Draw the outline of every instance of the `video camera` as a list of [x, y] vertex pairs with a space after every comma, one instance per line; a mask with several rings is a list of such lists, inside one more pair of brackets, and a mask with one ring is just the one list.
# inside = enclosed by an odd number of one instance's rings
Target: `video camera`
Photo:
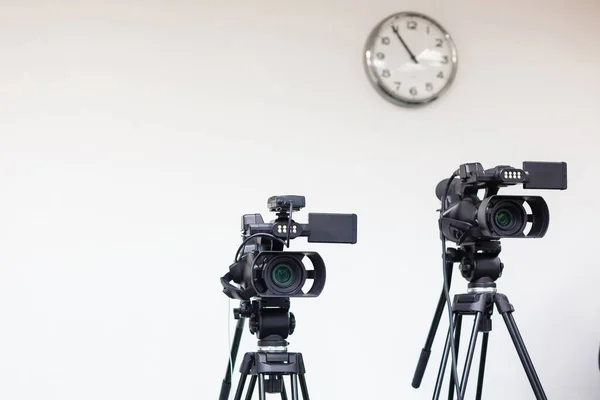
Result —
[[[242, 215], [242, 232], [243, 240], [237, 251], [228, 273], [221, 278], [224, 293], [230, 298], [240, 300], [240, 305], [232, 311], [237, 323], [219, 399], [228, 400], [231, 387], [231, 378], [241, 339], [244, 322], [248, 318], [250, 331], [258, 340], [258, 352], [245, 353], [240, 369], [241, 374], [235, 398], [241, 400], [247, 376], [252, 375], [245, 398], [250, 399], [258, 380], [259, 396], [263, 400], [267, 393], [280, 393], [282, 399], [287, 398], [283, 377], [290, 376], [292, 399], [298, 399], [298, 379], [304, 399], [308, 399], [308, 393], [304, 376], [305, 370], [302, 353], [287, 353], [287, 338], [295, 331], [296, 318], [290, 311], [290, 297], [317, 297], [324, 288], [326, 273], [324, 261], [317, 252], [284, 251], [292, 239], [303, 236], [313, 243], [342, 243], [355, 244], [357, 240], [357, 216], [353, 214], [337, 214], [309, 213], [308, 224], [298, 223], [293, 220], [293, 212], [304, 208], [306, 199], [302, 196], [273, 196], [267, 200], [268, 210], [276, 213], [277, 219], [266, 224], [260, 214]], [[305, 288], [307, 281], [312, 281], [309, 290]]]
[[[565, 190], [567, 186], [567, 165], [563, 162], [523, 162], [523, 168], [519, 169], [504, 164], [485, 171], [480, 163], [463, 163], [450, 179], [443, 180], [436, 186], [436, 195], [442, 201], [443, 207], [439, 223], [441, 234], [447, 239], [461, 245], [466, 245], [509, 237], [526, 238], [539, 238], [545, 235], [549, 222], [549, 211], [545, 200], [539, 196], [505, 196], [497, 195], [499, 188], [520, 184], [526, 189], [550, 189]], [[478, 190], [485, 190], [484, 198], [479, 198]]]
[[[227, 274], [221, 278], [224, 294], [233, 299], [248, 300], [254, 297], [265, 298], [317, 297], [325, 286], [326, 272], [324, 261], [317, 252], [283, 251], [284, 247], [289, 247], [290, 240], [302, 236], [307, 237], [309, 243], [340, 243], [355, 244], [357, 240], [357, 215], [353, 214], [310, 213], [306, 224], [295, 222], [292, 218], [293, 211], [298, 211], [305, 207], [305, 196], [273, 196], [268, 199], [267, 203], [269, 211], [276, 212], [277, 218], [266, 224], [260, 214], [247, 214], [242, 216], [242, 231], [244, 239]], [[313, 281], [309, 289], [305, 288], [307, 281]], [[304, 264], [305, 259], [309, 260], [311, 265]]]

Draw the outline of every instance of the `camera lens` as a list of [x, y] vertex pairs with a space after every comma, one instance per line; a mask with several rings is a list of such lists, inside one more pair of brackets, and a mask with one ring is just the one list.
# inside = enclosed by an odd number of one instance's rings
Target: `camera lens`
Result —
[[515, 223], [515, 217], [508, 208], [502, 208], [497, 210], [494, 218], [496, 223], [500, 229], [504, 229], [509, 230]]
[[261, 280], [269, 291], [271, 295], [281, 296], [286, 295], [291, 296], [300, 293], [307, 277], [306, 269], [302, 262], [302, 255], [288, 254], [282, 252], [278, 254], [269, 256], [267, 262], [261, 270], [262, 279]]
[[272, 273], [272, 279], [274, 284], [282, 288], [286, 288], [293, 284], [295, 279], [295, 275], [292, 267], [287, 264], [278, 264], [273, 268]]
[[525, 210], [521, 204], [517, 202], [508, 200], [504, 200], [499, 202], [491, 209], [489, 221], [493, 230], [499, 235], [503, 237], [516, 236], [520, 235], [524, 230], [527, 223], [527, 218]]

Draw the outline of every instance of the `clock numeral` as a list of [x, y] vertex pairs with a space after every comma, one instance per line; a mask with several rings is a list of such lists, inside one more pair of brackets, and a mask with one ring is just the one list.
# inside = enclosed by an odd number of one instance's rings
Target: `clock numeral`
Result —
[[434, 88], [432, 83], [431, 82], [427, 82], [425, 86], [426, 90], [431, 92], [432, 90], [433, 92], [433, 88]]
[[385, 58], [385, 54], [381, 52], [380, 52], [376, 53], [376, 55], [377, 59], [382, 60]]
[[381, 38], [381, 43], [384, 45], [389, 45], [390, 43], [390, 38], [386, 36]]
[[412, 20], [407, 20], [407, 29], [412, 30], [416, 30], [417, 28], [417, 22]]
[[449, 57], [446, 55], [444, 55], [441, 62], [443, 64], [448, 64], [449, 60]]
[[389, 78], [391, 75], [390, 71], [388, 69], [384, 69], [383, 71], [382, 69], [382, 77], [387, 78]]
[[401, 83], [402, 82], [396, 81], [394, 83], [396, 87], [395, 88], [396, 92], [397, 91], [400, 89]]
[[430, 34], [430, 26], [427, 26], [426, 29], [426, 33], [429, 34]]
[[416, 96], [418, 93], [417, 88], [415, 87], [411, 87], [409, 91], [412, 96]]
[[436, 39], [436, 47], [441, 48], [443, 47], [443, 40], [441, 39]]
[[444, 77], [443, 71], [441, 71], [437, 74], [437, 78], [441, 79], [445, 78]]

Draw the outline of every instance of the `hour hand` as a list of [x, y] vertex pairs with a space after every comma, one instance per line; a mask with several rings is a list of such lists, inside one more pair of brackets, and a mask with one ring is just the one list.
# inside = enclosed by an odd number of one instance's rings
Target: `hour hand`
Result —
[[408, 47], [404, 40], [402, 38], [397, 27], [393, 25], [392, 24], [392, 29], [406, 50], [409, 54], [413, 62], [418, 64], [418, 61], [415, 56]]

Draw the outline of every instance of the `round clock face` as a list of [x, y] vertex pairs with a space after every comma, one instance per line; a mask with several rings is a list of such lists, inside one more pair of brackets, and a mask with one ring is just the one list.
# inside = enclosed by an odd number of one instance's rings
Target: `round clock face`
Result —
[[420, 105], [428, 103], [439, 97], [451, 84], [455, 76], [457, 67], [457, 54], [455, 46], [450, 36], [439, 24], [428, 17], [416, 13], [408, 12], [393, 15], [382, 21], [372, 32], [367, 42], [365, 52], [365, 67], [375, 88], [387, 99], [398, 105]]

